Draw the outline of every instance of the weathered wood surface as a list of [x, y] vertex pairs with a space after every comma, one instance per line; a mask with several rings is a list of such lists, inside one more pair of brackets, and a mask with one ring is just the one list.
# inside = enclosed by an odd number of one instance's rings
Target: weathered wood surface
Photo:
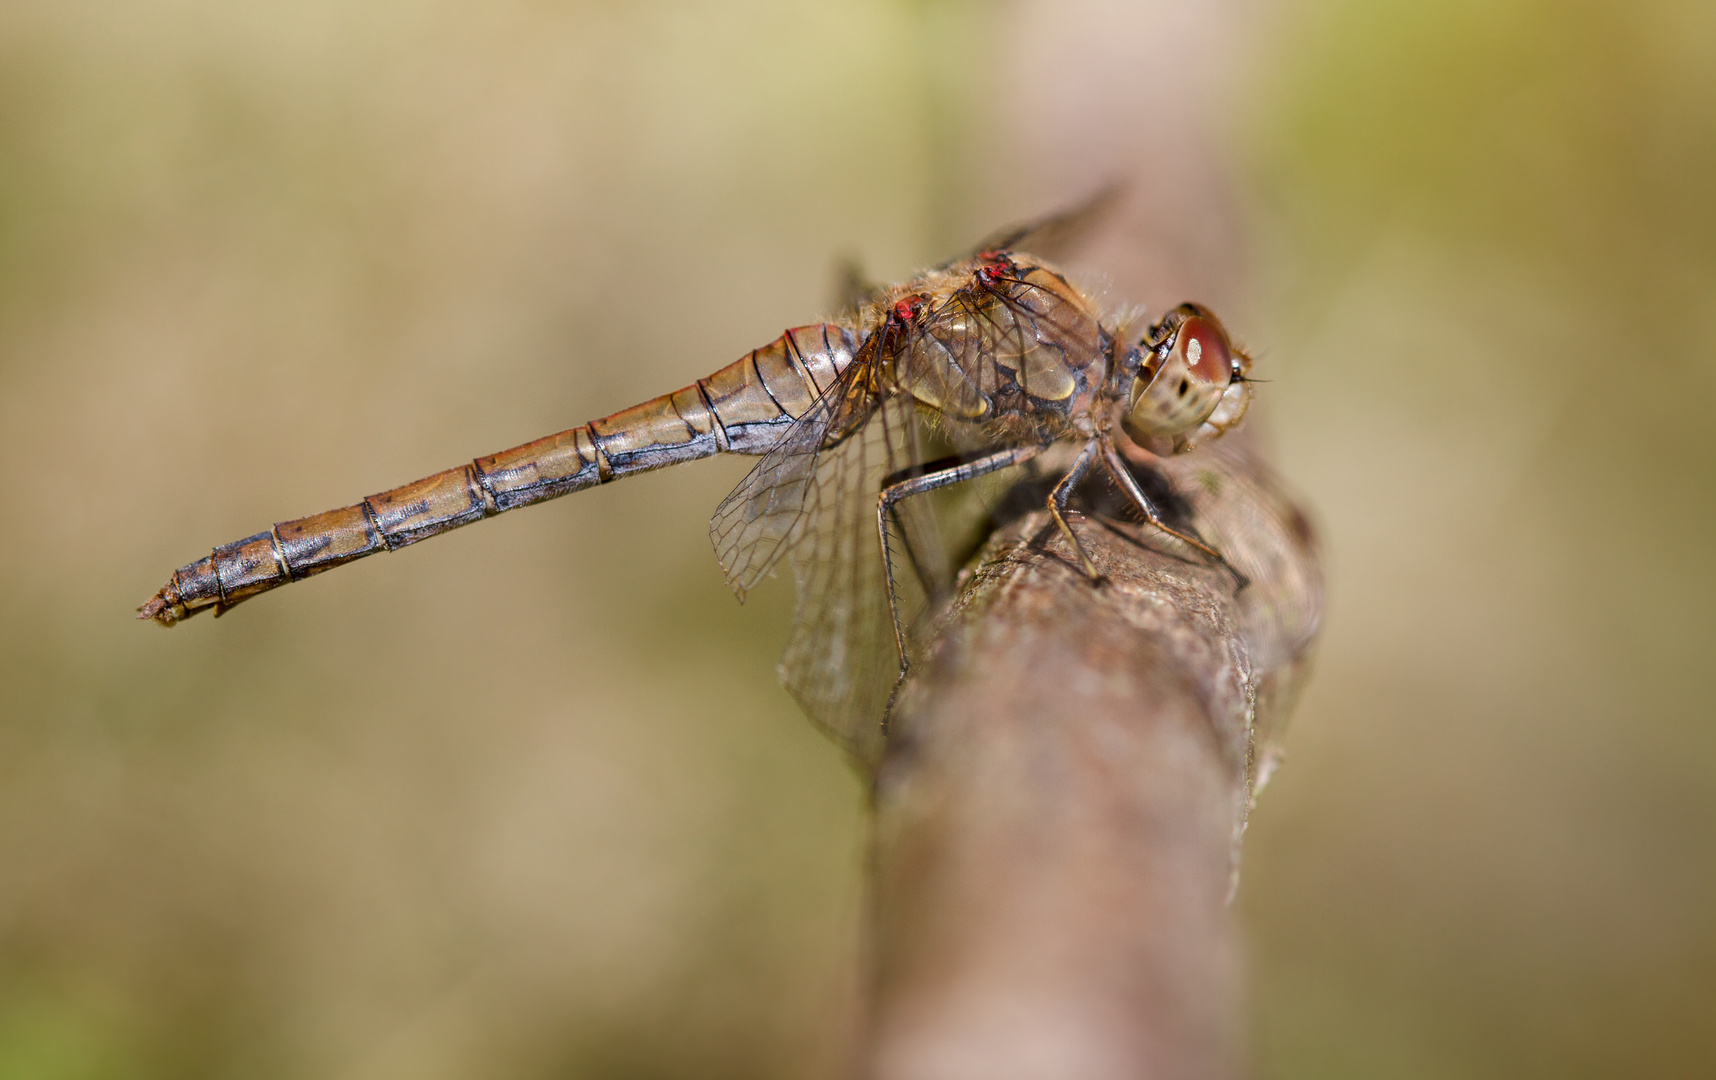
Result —
[[904, 689], [877, 788], [872, 995], [862, 1075], [883, 1080], [1233, 1076], [1243, 1072], [1240, 963], [1228, 909], [1240, 833], [1315, 632], [1321, 593], [1311, 537], [1303, 518], [1240, 446], [1169, 461], [1164, 471], [1183, 501], [1177, 509], [1251, 581], [1245, 588], [1158, 533], [1100, 518], [1115, 505], [1094, 491], [1078, 536], [1106, 578], [1093, 586], [1045, 514], [1029, 512], [998, 532], [972, 566], [930, 658]]

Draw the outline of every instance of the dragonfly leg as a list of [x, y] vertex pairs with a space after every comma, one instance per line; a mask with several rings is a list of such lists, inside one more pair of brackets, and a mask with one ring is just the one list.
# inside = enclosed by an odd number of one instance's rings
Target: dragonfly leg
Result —
[[1143, 491], [1109, 436], [1105, 435], [1099, 439], [1106, 468], [1122, 490], [1153, 527], [1191, 546], [1204, 554], [1234, 578], [1240, 590], [1249, 584], [1249, 579], [1232, 566], [1219, 551], [1194, 535], [1179, 531], [1167, 525], [1154, 504]]
[[[895, 531], [889, 547], [897, 544], [902, 548], [926, 596], [935, 596], [939, 587], [945, 587], [947, 566], [929, 566], [912, 541], [911, 536], [900, 516], [902, 498], [890, 502], [889, 509]], [[950, 469], [975, 461], [988, 455], [955, 454], [901, 469], [889, 474], [882, 479], [879, 489], [889, 489], [902, 482]]]
[[1097, 450], [1097, 442], [1093, 440], [1084, 447], [1067, 473], [1055, 485], [1047, 498], [1047, 507], [1055, 522], [1077, 555], [1084, 571], [1092, 581], [1100, 581], [1101, 574], [1082, 547], [1065, 516], [1068, 501], [1073, 491], [1088, 471]]
[[1027, 446], [993, 452], [976, 457], [946, 459], [932, 464], [942, 467], [892, 483], [885, 482], [878, 496], [877, 522], [891, 619], [901, 664], [902, 681], [908, 664], [908, 655], [899, 613], [892, 553], [888, 531], [888, 521], [896, 505], [904, 499], [969, 480], [1028, 461], [1043, 452], [1046, 446]]

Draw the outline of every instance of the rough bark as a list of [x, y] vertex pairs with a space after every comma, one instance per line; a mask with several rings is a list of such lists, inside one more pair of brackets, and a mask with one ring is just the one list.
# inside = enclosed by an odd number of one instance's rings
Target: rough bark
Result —
[[1092, 495], [1077, 535], [1105, 577], [1093, 585], [1044, 512], [1027, 513], [996, 533], [970, 569], [930, 657], [903, 690], [876, 793], [874, 981], [864, 1075], [886, 1080], [1231, 1076], [1241, 1071], [1240, 964], [1228, 907], [1241, 831], [1316, 626], [1320, 593], [1309, 530], [1267, 475], [1240, 450], [1169, 461], [1163, 469], [1178, 517], [1212, 540], [1251, 582], [1237, 591], [1234, 578], [1147, 527], [1113, 523], [1113, 500]]

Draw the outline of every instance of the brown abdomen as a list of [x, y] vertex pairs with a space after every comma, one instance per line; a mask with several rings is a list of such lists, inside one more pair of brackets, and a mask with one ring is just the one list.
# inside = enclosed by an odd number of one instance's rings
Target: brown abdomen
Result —
[[778, 339], [692, 385], [609, 416], [367, 498], [354, 505], [274, 525], [272, 529], [215, 549], [209, 556], [177, 570], [156, 596], [139, 609], [140, 616], [168, 626], [210, 607], [218, 613], [251, 596], [379, 551], [396, 549], [474, 521], [624, 476], [723, 452], [764, 454], [851, 362], [859, 344], [852, 330], [829, 323], [790, 329]]

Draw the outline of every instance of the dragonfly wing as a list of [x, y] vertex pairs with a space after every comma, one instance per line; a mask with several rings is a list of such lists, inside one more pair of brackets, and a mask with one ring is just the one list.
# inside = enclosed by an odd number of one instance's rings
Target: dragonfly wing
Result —
[[[814, 476], [816, 514], [807, 519], [791, 557], [798, 593], [794, 625], [781, 662], [781, 679], [812, 720], [862, 765], [873, 768], [881, 758], [884, 712], [900, 671], [877, 527], [877, 496], [885, 477], [921, 457], [916, 405], [902, 395], [881, 402], [862, 430], [824, 453]], [[896, 551], [896, 579], [909, 588], [914, 571]], [[907, 597], [906, 616], [917, 606]]]
[[838, 318], [854, 317], [872, 304], [884, 292], [884, 287], [868, 277], [857, 255], [847, 254], [838, 261], [835, 269], [834, 292], [834, 307]]
[[885, 477], [921, 458], [924, 451], [914, 401], [901, 394], [878, 399], [870, 387], [868, 358], [861, 356], [793, 426], [717, 509], [711, 524], [711, 537], [730, 584], [741, 597], [789, 553], [798, 591], [794, 625], [781, 665], [781, 678], [813, 722], [861, 763], [872, 767], [880, 757], [884, 711], [899, 671], [876, 521], [877, 497]]
[[1125, 196], [1126, 184], [1117, 179], [1110, 181], [1077, 203], [1036, 219], [1000, 230], [984, 238], [971, 254], [1002, 250], [1025, 251], [1047, 258], [1058, 260], [1066, 258], [1078, 249], [1098, 227], [1106, 221]]
[[826, 424], [814, 421], [809, 414], [800, 418], [718, 507], [710, 523], [711, 540], [730, 587], [741, 601], [799, 539], [809, 512], [806, 506]]
[[840, 443], [862, 422], [874, 403], [866, 388], [868, 363], [860, 356], [842, 373], [841, 377], [802, 414], [717, 508], [710, 522], [710, 537], [729, 584], [741, 600], [802, 538], [809, 523], [818, 516], [829, 485], [828, 478], [819, 476], [826, 447]]

